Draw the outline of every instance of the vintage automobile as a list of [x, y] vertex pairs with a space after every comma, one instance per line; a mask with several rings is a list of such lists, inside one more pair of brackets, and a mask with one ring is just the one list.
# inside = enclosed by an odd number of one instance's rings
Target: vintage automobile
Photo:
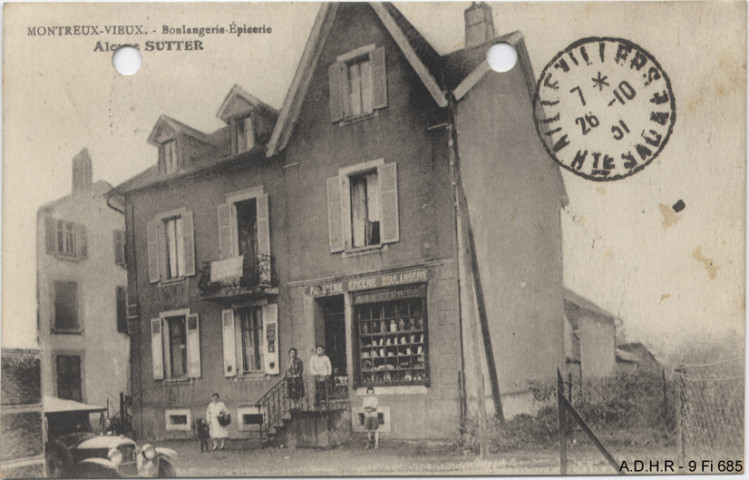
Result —
[[107, 478], [130, 477], [176, 477], [175, 465], [177, 454], [174, 450], [166, 448], [158, 448], [150, 444], [138, 448], [134, 441], [122, 435], [101, 435], [90, 432], [89, 414], [106, 410], [106, 408], [93, 406], [74, 401], [44, 396], [43, 403], [47, 423], [48, 439], [46, 450], [47, 476], [54, 478]]

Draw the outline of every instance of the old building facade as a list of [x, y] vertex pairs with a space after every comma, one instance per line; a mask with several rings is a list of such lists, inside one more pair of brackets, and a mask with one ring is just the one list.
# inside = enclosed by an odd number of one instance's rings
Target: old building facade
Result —
[[494, 38], [490, 10], [483, 4], [467, 10], [467, 48], [441, 57], [392, 4], [323, 4], [282, 108], [277, 110], [235, 85], [217, 112], [227, 126], [207, 135], [163, 115], [148, 140], [159, 150], [157, 165], [119, 186], [112, 197], [124, 208], [127, 223], [128, 305], [136, 431], [147, 437], [189, 437], [192, 420], [202, 414], [211, 394], [218, 391], [239, 420], [229, 428], [232, 438], [254, 435], [243, 419], [262, 414], [255, 402], [282, 380], [292, 346], [307, 364], [314, 346], [322, 343], [331, 359], [334, 382], [346, 390], [354, 431], [366, 386], [376, 387], [384, 432], [394, 438], [450, 438], [474, 408], [478, 383], [484, 379], [493, 395], [484, 400], [493, 408], [501, 400], [506, 416], [530, 409], [527, 380], [551, 380], [564, 363], [562, 270], [559, 208], [566, 198], [559, 170], [545, 154], [534, 129], [531, 102], [532, 74], [520, 33], [499, 37], [519, 49], [520, 66], [502, 79], [485, 67], [485, 49]]
[[127, 272], [125, 265], [125, 227], [123, 215], [107, 207], [107, 193], [113, 188], [105, 181], [92, 182], [92, 163], [87, 150], [83, 149], [73, 160], [73, 189], [70, 195], [44, 205], [37, 211], [37, 274], [38, 332], [42, 353], [42, 394], [103, 406], [110, 405], [112, 415], [118, 410], [120, 392], [129, 392], [129, 342], [127, 334], [126, 301]]

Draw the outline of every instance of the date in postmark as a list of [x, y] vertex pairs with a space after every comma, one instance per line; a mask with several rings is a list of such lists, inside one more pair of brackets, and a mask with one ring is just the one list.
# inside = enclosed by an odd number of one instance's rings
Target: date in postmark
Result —
[[676, 116], [674, 96], [668, 76], [650, 53], [630, 41], [618, 38], [591, 37], [578, 40], [556, 55], [545, 67], [538, 80], [534, 105], [537, 129], [547, 151], [558, 164], [576, 174], [591, 180], [608, 181], [625, 178], [643, 169], [655, 159], [667, 144], [672, 131]]

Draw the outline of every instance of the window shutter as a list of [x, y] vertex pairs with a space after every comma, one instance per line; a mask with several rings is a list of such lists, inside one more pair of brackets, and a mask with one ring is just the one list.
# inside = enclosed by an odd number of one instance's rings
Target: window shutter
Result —
[[232, 309], [222, 310], [223, 353], [224, 351], [224, 375], [227, 377], [232, 377], [236, 375], [236, 359], [234, 335], [234, 313]]
[[81, 224], [75, 224], [76, 234], [77, 259], [83, 260], [87, 258], [87, 236], [86, 227]]
[[158, 221], [151, 221], [147, 223], [148, 262], [149, 280], [150, 283], [154, 283], [160, 281], [159, 239], [158, 234]]
[[370, 57], [372, 74], [372, 84], [373, 108], [383, 108], [387, 106], [387, 77], [385, 61], [385, 52], [384, 47], [378, 47], [370, 53]]
[[188, 371], [188, 376], [191, 378], [200, 378], [201, 374], [200, 342], [199, 323], [199, 318], [198, 314], [191, 314], [187, 316], [187, 349]]
[[184, 276], [193, 276], [196, 272], [196, 265], [194, 237], [194, 218], [192, 210], [182, 214], [183, 232], [184, 264]]
[[380, 205], [381, 211], [381, 243], [391, 243], [399, 241], [398, 201], [397, 182], [397, 172], [395, 163], [378, 166], [378, 171], [381, 199]]
[[233, 255], [233, 250], [232, 246], [233, 242], [232, 204], [224, 203], [217, 206], [219, 245], [219, 258], [222, 259], [231, 258]]
[[115, 260], [116, 265], [125, 265], [125, 232], [122, 230], [115, 230], [113, 233], [114, 242]]
[[278, 320], [278, 304], [268, 304], [263, 307], [263, 322], [264, 368], [266, 374], [279, 374], [279, 361]]
[[164, 378], [163, 352], [162, 333], [162, 324], [160, 318], [152, 318], [151, 323], [152, 351], [152, 358], [153, 374], [154, 380], [160, 380]]
[[50, 217], [45, 217], [45, 234], [46, 254], [57, 254], [57, 233], [56, 222], [54, 218]]
[[230, 133], [231, 141], [232, 153], [240, 153], [240, 150], [238, 142], [237, 123], [238, 125], [237, 119], [233, 118], [229, 120]]
[[266, 255], [270, 256], [271, 252], [269, 228], [269, 200], [268, 195], [262, 195], [256, 198], [257, 224], [257, 237], [258, 253], [262, 255]]
[[329, 241], [331, 253], [343, 251], [344, 247], [342, 222], [341, 201], [340, 181], [338, 176], [327, 179], [328, 220], [329, 226]]
[[344, 86], [346, 85], [345, 64], [338, 62], [329, 66], [328, 72], [329, 76], [329, 87], [330, 103], [331, 121], [334, 122], [341, 120], [344, 115], [343, 111], [345, 99], [344, 90]]

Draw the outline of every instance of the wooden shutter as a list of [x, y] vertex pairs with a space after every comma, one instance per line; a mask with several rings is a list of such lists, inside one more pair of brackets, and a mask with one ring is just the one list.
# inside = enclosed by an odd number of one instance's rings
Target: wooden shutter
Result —
[[82, 260], [87, 258], [87, 233], [85, 225], [79, 224], [75, 224], [75, 233], [77, 253], [77, 258]]
[[385, 59], [385, 52], [384, 47], [378, 47], [370, 53], [370, 57], [372, 74], [372, 84], [373, 108], [383, 108], [387, 106], [387, 77]]
[[115, 230], [113, 233], [114, 248], [115, 254], [115, 263], [118, 265], [125, 265], [125, 232], [122, 230]]
[[256, 198], [256, 208], [257, 216], [256, 220], [257, 224], [257, 237], [258, 253], [262, 255], [266, 255], [270, 256], [271, 252], [269, 228], [269, 200], [268, 195], [262, 195]]
[[159, 240], [158, 233], [158, 221], [151, 221], [147, 223], [148, 262], [149, 282], [154, 283], [160, 280]]
[[219, 245], [219, 258], [224, 259], [233, 257], [233, 238], [234, 240], [232, 210], [233, 204], [225, 203], [217, 206]]
[[279, 374], [279, 351], [278, 328], [278, 304], [268, 304], [263, 307], [263, 327], [264, 369], [266, 374]]
[[198, 314], [191, 314], [187, 316], [187, 338], [186, 336], [187, 348], [188, 376], [191, 378], [199, 378], [201, 374], [200, 342], [199, 319]]
[[341, 120], [344, 115], [344, 107], [345, 99], [344, 88], [347, 82], [346, 75], [345, 64], [338, 62], [329, 66], [328, 72], [329, 78], [329, 87], [330, 103], [331, 121], [334, 122]]
[[163, 352], [162, 327], [162, 323], [160, 318], [153, 318], [151, 321], [152, 356], [153, 376], [155, 380], [160, 380], [164, 378]]
[[339, 252], [344, 250], [344, 243], [341, 206], [341, 200], [340, 181], [338, 176], [327, 179], [328, 220], [329, 226], [329, 240], [330, 250], [332, 253]]
[[391, 243], [399, 241], [398, 201], [397, 182], [397, 172], [395, 163], [378, 166], [378, 171], [381, 199], [380, 205], [381, 211], [381, 223], [380, 227], [382, 243]]
[[182, 214], [183, 234], [184, 268], [184, 276], [193, 276], [196, 272], [196, 265], [194, 235], [194, 218], [192, 210]]
[[57, 223], [55, 219], [51, 217], [45, 217], [45, 236], [46, 254], [56, 254], [58, 242], [57, 237], [57, 230], [56, 225]]
[[234, 377], [236, 374], [236, 355], [234, 339], [235, 335], [234, 316], [233, 309], [222, 310], [223, 353], [224, 351], [224, 375], [227, 377]]

